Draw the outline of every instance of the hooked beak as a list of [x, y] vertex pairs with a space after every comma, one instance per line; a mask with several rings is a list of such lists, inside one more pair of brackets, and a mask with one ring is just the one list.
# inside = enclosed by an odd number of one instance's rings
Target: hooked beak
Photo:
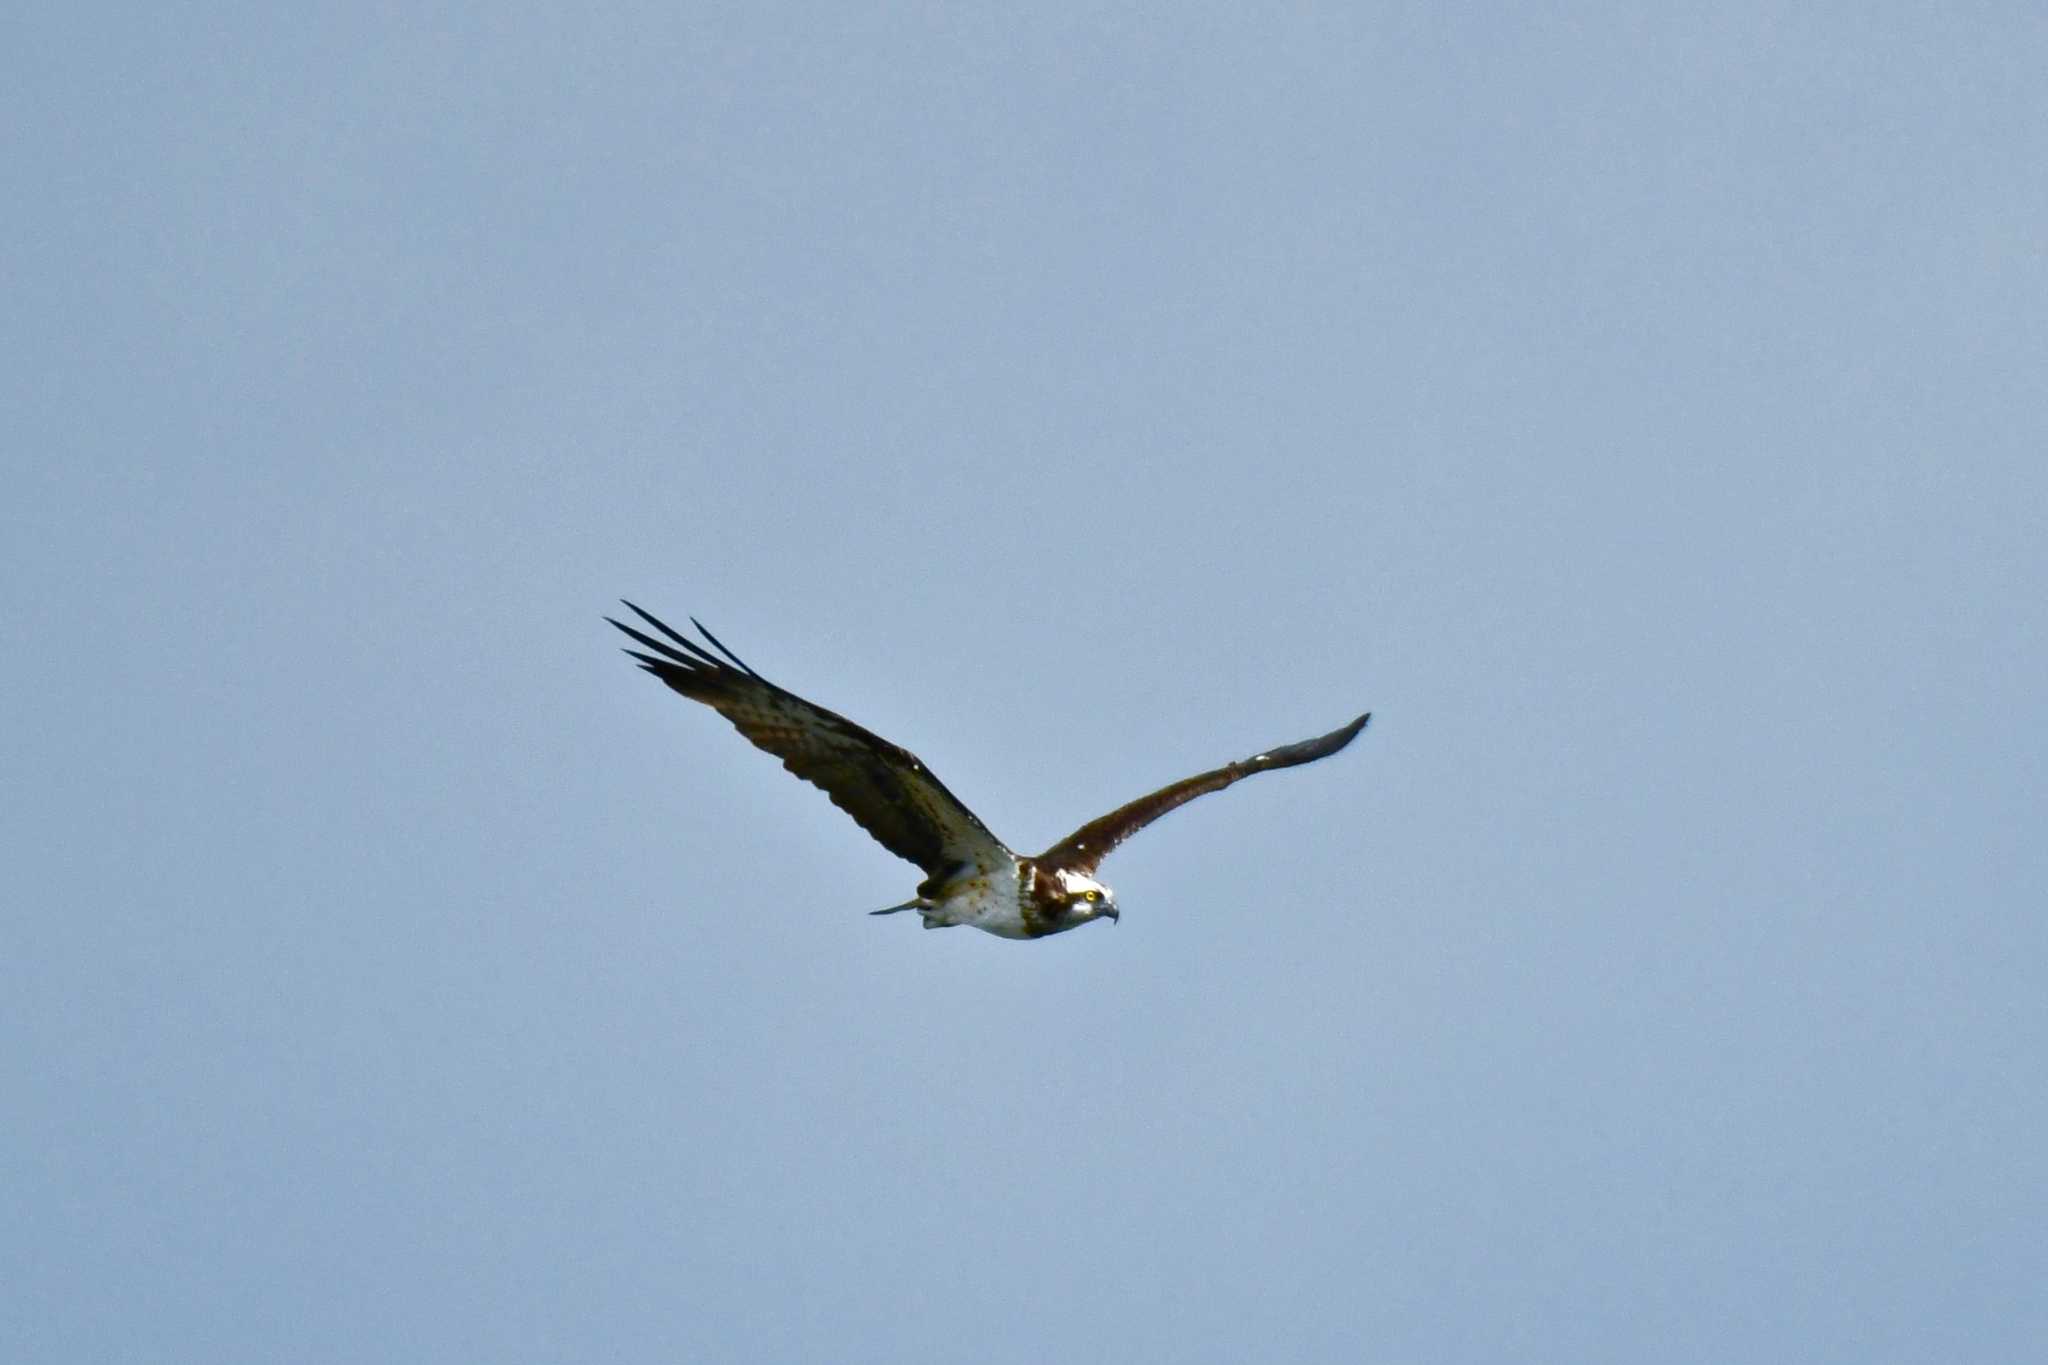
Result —
[[1112, 906], [1107, 908], [1105, 912], [1113, 923], [1120, 923], [1120, 913], [1116, 907]]

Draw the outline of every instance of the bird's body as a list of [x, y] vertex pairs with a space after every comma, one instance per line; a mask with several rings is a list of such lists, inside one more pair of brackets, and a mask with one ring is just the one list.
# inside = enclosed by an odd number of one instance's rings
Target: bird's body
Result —
[[969, 925], [1008, 939], [1038, 938], [1119, 914], [1113, 893], [1092, 875], [1101, 860], [1125, 838], [1181, 804], [1259, 772], [1311, 762], [1343, 749], [1370, 720], [1369, 713], [1324, 736], [1274, 749], [1168, 785], [1087, 824], [1036, 857], [1017, 854], [995, 837], [914, 755], [760, 677], [693, 619], [717, 656], [628, 601], [627, 606], [667, 639], [663, 641], [614, 619], [611, 624], [654, 653], [625, 651], [674, 691], [716, 708], [755, 745], [777, 756], [790, 771], [819, 787], [881, 844], [926, 871], [913, 900], [872, 914], [917, 910], [926, 928]]
[[1037, 860], [1006, 851], [995, 867], [972, 867], [951, 878], [934, 878], [921, 885], [916, 900], [872, 914], [885, 914], [918, 909], [927, 928], [968, 925], [1005, 938], [1030, 939], [1072, 928], [1100, 915], [1117, 916], [1113, 893], [1092, 878], [1068, 870], [1042, 867]]

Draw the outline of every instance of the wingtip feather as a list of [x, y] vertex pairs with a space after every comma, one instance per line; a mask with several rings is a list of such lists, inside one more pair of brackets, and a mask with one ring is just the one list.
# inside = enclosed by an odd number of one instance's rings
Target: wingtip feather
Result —
[[1318, 740], [1308, 742], [1303, 747], [1314, 747], [1323, 748], [1324, 755], [1333, 754], [1347, 746], [1368, 726], [1372, 713], [1368, 712]]
[[690, 619], [692, 625], [721, 653], [734, 665], [750, 676], [759, 679], [759, 675], [720, 640], [693, 615]]

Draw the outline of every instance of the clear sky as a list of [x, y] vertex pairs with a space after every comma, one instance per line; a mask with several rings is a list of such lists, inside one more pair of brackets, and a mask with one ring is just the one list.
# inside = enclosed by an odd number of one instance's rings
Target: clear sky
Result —
[[[28, 5], [0, 42], [5, 300], [0, 312], [0, 839], [7, 852], [0, 1030], [0, 1359], [27, 1361], [2016, 1361], [2048, 1358], [2048, 744], [2048, 80], [2048, 27], [2030, 4], [1736, 4], [1706, 6]], [[1166, 779], [1377, 712], [1351, 750], [1182, 809], [1107, 862], [1124, 919], [1031, 944], [871, 917], [918, 877], [719, 721], [633, 671], [600, 618], [620, 595], [709, 624], [765, 674], [915, 749], [1000, 835], [1029, 850]]]

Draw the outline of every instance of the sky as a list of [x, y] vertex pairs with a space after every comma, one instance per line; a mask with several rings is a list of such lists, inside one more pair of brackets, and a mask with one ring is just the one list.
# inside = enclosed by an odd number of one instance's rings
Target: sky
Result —
[[[1714, 6], [518, 4], [25, 6], [0, 44], [5, 299], [0, 315], [0, 903], [0, 1358], [25, 1361], [2021, 1361], [2048, 1356], [2048, 865], [2042, 704], [2048, 671], [2048, 25], [2030, 5], [1735, 3]], [[630, 668], [603, 617], [620, 597], [706, 623], [765, 675], [911, 748], [1003, 838], [1027, 852], [1163, 781], [1376, 713], [1347, 752], [1186, 806], [1108, 860], [1123, 920], [1025, 944], [862, 913], [904, 899], [919, 876], [728, 728]]]

